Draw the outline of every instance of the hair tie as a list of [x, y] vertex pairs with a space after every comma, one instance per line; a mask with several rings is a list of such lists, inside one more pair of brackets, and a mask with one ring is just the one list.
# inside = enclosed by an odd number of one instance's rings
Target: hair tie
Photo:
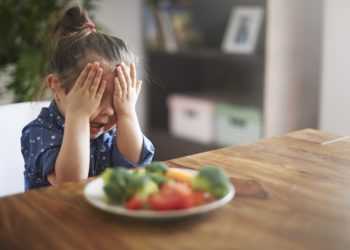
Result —
[[83, 25], [86, 26], [87, 26], [91, 28], [92, 32], [96, 32], [95, 25], [94, 24], [90, 22], [87, 22]]

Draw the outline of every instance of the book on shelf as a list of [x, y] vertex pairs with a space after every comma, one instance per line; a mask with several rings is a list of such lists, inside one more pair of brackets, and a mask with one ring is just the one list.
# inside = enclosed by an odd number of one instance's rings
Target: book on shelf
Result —
[[146, 1], [143, 7], [143, 17], [144, 23], [143, 21], [144, 31], [144, 36], [146, 45], [148, 49], [154, 50], [158, 48], [159, 47], [158, 38], [158, 32], [157, 21], [155, 17], [155, 12], [156, 10], [154, 5], [153, 5], [148, 1]]
[[183, 1], [175, 3], [169, 1], [163, 0], [158, 2], [152, 1], [148, 1], [145, 6], [144, 9], [145, 36], [147, 47], [152, 50], [158, 49], [173, 52], [196, 45], [202, 44], [203, 40], [199, 30], [195, 25], [193, 15], [190, 8], [190, 1]]
[[165, 50], [170, 52], [174, 52], [178, 50], [179, 48], [177, 39], [171, 16], [171, 6], [170, 2], [166, 1], [160, 1], [157, 7], [156, 12], [156, 17], [158, 22], [159, 34], [159, 40], [161, 48]]
[[202, 45], [204, 41], [200, 31], [198, 27], [195, 23], [193, 14], [191, 8], [189, 1], [186, 5], [186, 1], [182, 1], [182, 2], [178, 4], [173, 6], [171, 14], [174, 28], [177, 38], [179, 42], [179, 46], [181, 49]]

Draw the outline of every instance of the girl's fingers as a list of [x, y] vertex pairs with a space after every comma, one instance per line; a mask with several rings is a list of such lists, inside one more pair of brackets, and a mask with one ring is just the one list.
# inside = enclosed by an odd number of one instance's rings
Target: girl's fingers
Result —
[[122, 93], [122, 91], [118, 77], [115, 77], [114, 80], [114, 84], [115, 82], [114, 87], [115, 94], [117, 97], [121, 97]]
[[100, 84], [101, 84], [101, 80], [103, 69], [101, 68], [100, 67], [97, 71], [97, 72], [94, 79], [91, 84], [90, 89], [90, 93], [94, 95], [95, 94], [96, 94]]
[[121, 88], [122, 94], [125, 95], [126, 91], [127, 93], [128, 87], [123, 74], [122, 69], [119, 65], [117, 68], [118, 81]]
[[138, 95], [140, 93], [142, 82], [141, 80], [140, 80], [136, 82], [135, 86], [136, 90], [136, 94]]
[[98, 62], [94, 62], [82, 86], [84, 88], [88, 90], [90, 90], [92, 82], [94, 81], [96, 74], [99, 68], [99, 64]]
[[106, 86], [107, 85], [106, 80], [103, 80], [100, 84], [98, 90], [96, 94], [96, 98], [97, 100], [101, 100], [105, 90]]
[[132, 82], [130, 78], [129, 72], [128, 72], [126, 67], [124, 63], [122, 63], [121, 66], [122, 71], [123, 75], [124, 78], [128, 89], [132, 86], [129, 85], [132, 85]]
[[130, 66], [130, 76], [133, 89], [134, 88], [136, 83], [136, 68], [134, 63], [131, 63]]
[[90, 71], [92, 67], [92, 64], [90, 63], [88, 63], [83, 70], [79, 76], [76, 82], [76, 83], [73, 88], [81, 87], [83, 86], [88, 74]]

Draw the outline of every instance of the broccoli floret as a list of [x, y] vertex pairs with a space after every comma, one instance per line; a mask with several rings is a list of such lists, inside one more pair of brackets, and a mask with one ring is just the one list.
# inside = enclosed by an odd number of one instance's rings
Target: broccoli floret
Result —
[[165, 182], [169, 179], [167, 178], [162, 175], [160, 175], [156, 173], [149, 173], [148, 175], [158, 186], [159, 187]]
[[142, 203], [146, 203], [148, 196], [157, 192], [158, 192], [158, 186], [148, 175], [144, 175], [132, 179], [129, 189], [129, 190], [132, 194], [133, 198], [135, 195]]
[[162, 185], [162, 184], [169, 179], [164, 176], [164, 175], [153, 172], [146, 172], [145, 169], [137, 169], [132, 172], [132, 175], [135, 177], [147, 176], [158, 185], [158, 187]]
[[145, 171], [144, 169], [135, 169], [132, 173], [133, 176], [135, 177], [139, 177], [144, 176], [146, 172]]
[[145, 167], [146, 172], [149, 173], [155, 173], [163, 175], [167, 172], [168, 172], [169, 168], [167, 165], [159, 161], [155, 161]]
[[141, 176], [137, 177], [136, 177], [132, 179], [129, 187], [129, 191], [133, 193], [133, 194], [137, 193], [141, 193], [147, 195], [155, 193], [158, 191], [158, 185], [152, 180], [150, 176], [146, 175]]
[[129, 191], [129, 186], [131, 182], [132, 178], [132, 176], [126, 168], [120, 167], [116, 168], [108, 168], [102, 173], [102, 177], [104, 181], [104, 184], [103, 189], [109, 202], [120, 203], [124, 202], [125, 201], [129, 198], [131, 197], [131, 193]]
[[146, 199], [149, 194], [157, 193], [158, 189], [158, 185], [149, 175], [145, 175], [145, 171], [141, 170], [137, 170], [130, 172], [125, 168], [119, 167], [121, 168], [108, 168], [102, 173], [102, 177], [104, 181], [104, 186], [103, 188], [106, 195], [108, 201], [112, 203], [116, 203], [120, 204], [125, 202], [134, 195], [136, 194], [140, 197], [144, 197]]
[[191, 184], [192, 188], [209, 192], [217, 198], [221, 198], [226, 195], [229, 191], [229, 181], [227, 177], [225, 172], [221, 169], [217, 167], [213, 166], [205, 166], [207, 167], [202, 167], [199, 172], [196, 176], [192, 181]]

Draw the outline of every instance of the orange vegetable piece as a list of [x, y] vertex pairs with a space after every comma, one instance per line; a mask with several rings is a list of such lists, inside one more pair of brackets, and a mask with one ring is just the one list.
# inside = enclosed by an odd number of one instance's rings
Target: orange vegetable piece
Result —
[[190, 173], [180, 169], [170, 168], [168, 172], [165, 175], [165, 177], [176, 180], [177, 181], [184, 182], [190, 184], [195, 175], [195, 174]]

